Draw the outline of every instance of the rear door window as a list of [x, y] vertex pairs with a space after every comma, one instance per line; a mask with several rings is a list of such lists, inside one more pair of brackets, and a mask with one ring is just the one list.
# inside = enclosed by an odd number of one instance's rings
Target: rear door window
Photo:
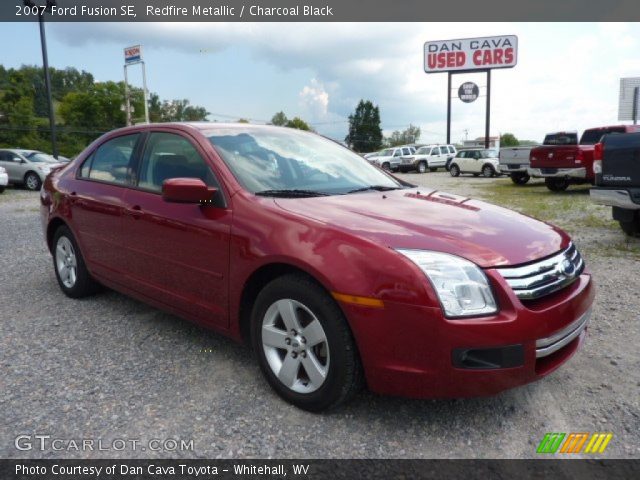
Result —
[[599, 142], [603, 135], [615, 133], [625, 133], [625, 127], [613, 127], [611, 128], [595, 129], [589, 130], [585, 130], [581, 138], [580, 143], [582, 145], [594, 145]]
[[83, 164], [79, 173], [79, 177], [116, 184], [131, 184], [133, 179], [131, 162], [134, 150], [140, 134], [136, 133], [131, 135], [126, 135], [114, 138], [102, 144]]

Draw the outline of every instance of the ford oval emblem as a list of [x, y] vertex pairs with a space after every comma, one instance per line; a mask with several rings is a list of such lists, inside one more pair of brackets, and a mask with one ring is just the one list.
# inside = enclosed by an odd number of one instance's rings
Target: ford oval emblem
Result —
[[567, 258], [565, 258], [562, 263], [561, 266], [561, 270], [564, 275], [568, 276], [572, 276], [575, 272], [575, 265]]

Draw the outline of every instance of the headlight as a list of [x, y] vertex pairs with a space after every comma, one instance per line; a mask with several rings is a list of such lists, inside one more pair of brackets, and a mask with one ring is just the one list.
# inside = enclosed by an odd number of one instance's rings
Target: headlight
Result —
[[453, 255], [431, 251], [398, 249], [397, 251], [415, 263], [425, 274], [433, 286], [440, 300], [445, 315], [452, 318], [490, 314], [497, 312], [497, 305], [486, 276], [482, 270], [473, 263], [464, 259]]

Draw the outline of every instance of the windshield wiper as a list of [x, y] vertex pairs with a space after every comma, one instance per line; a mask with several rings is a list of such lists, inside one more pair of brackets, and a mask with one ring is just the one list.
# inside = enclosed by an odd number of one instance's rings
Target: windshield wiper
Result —
[[295, 189], [273, 189], [271, 190], [265, 190], [254, 193], [257, 195], [263, 196], [282, 197], [308, 197], [323, 196], [327, 196], [330, 194], [323, 192], [311, 190]]
[[348, 191], [347, 194], [362, 192], [371, 190], [378, 191], [387, 191], [400, 189], [403, 187], [393, 187], [381, 185], [371, 185], [367, 186]]

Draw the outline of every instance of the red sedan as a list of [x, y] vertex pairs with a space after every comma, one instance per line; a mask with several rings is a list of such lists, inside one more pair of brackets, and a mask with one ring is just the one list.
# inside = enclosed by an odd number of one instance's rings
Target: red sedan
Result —
[[60, 288], [72, 299], [89, 295], [101, 284], [252, 345], [266, 379], [283, 398], [304, 409], [318, 411], [344, 402], [364, 385], [378, 393], [416, 397], [455, 397], [491, 394], [541, 378], [565, 362], [583, 341], [595, 292], [591, 278], [577, 249], [562, 230], [512, 211], [478, 201], [407, 184], [382, 171], [342, 146], [315, 134], [280, 127], [200, 123], [145, 125], [116, 130], [100, 138], [69, 164], [49, 174], [41, 192], [42, 222]]

